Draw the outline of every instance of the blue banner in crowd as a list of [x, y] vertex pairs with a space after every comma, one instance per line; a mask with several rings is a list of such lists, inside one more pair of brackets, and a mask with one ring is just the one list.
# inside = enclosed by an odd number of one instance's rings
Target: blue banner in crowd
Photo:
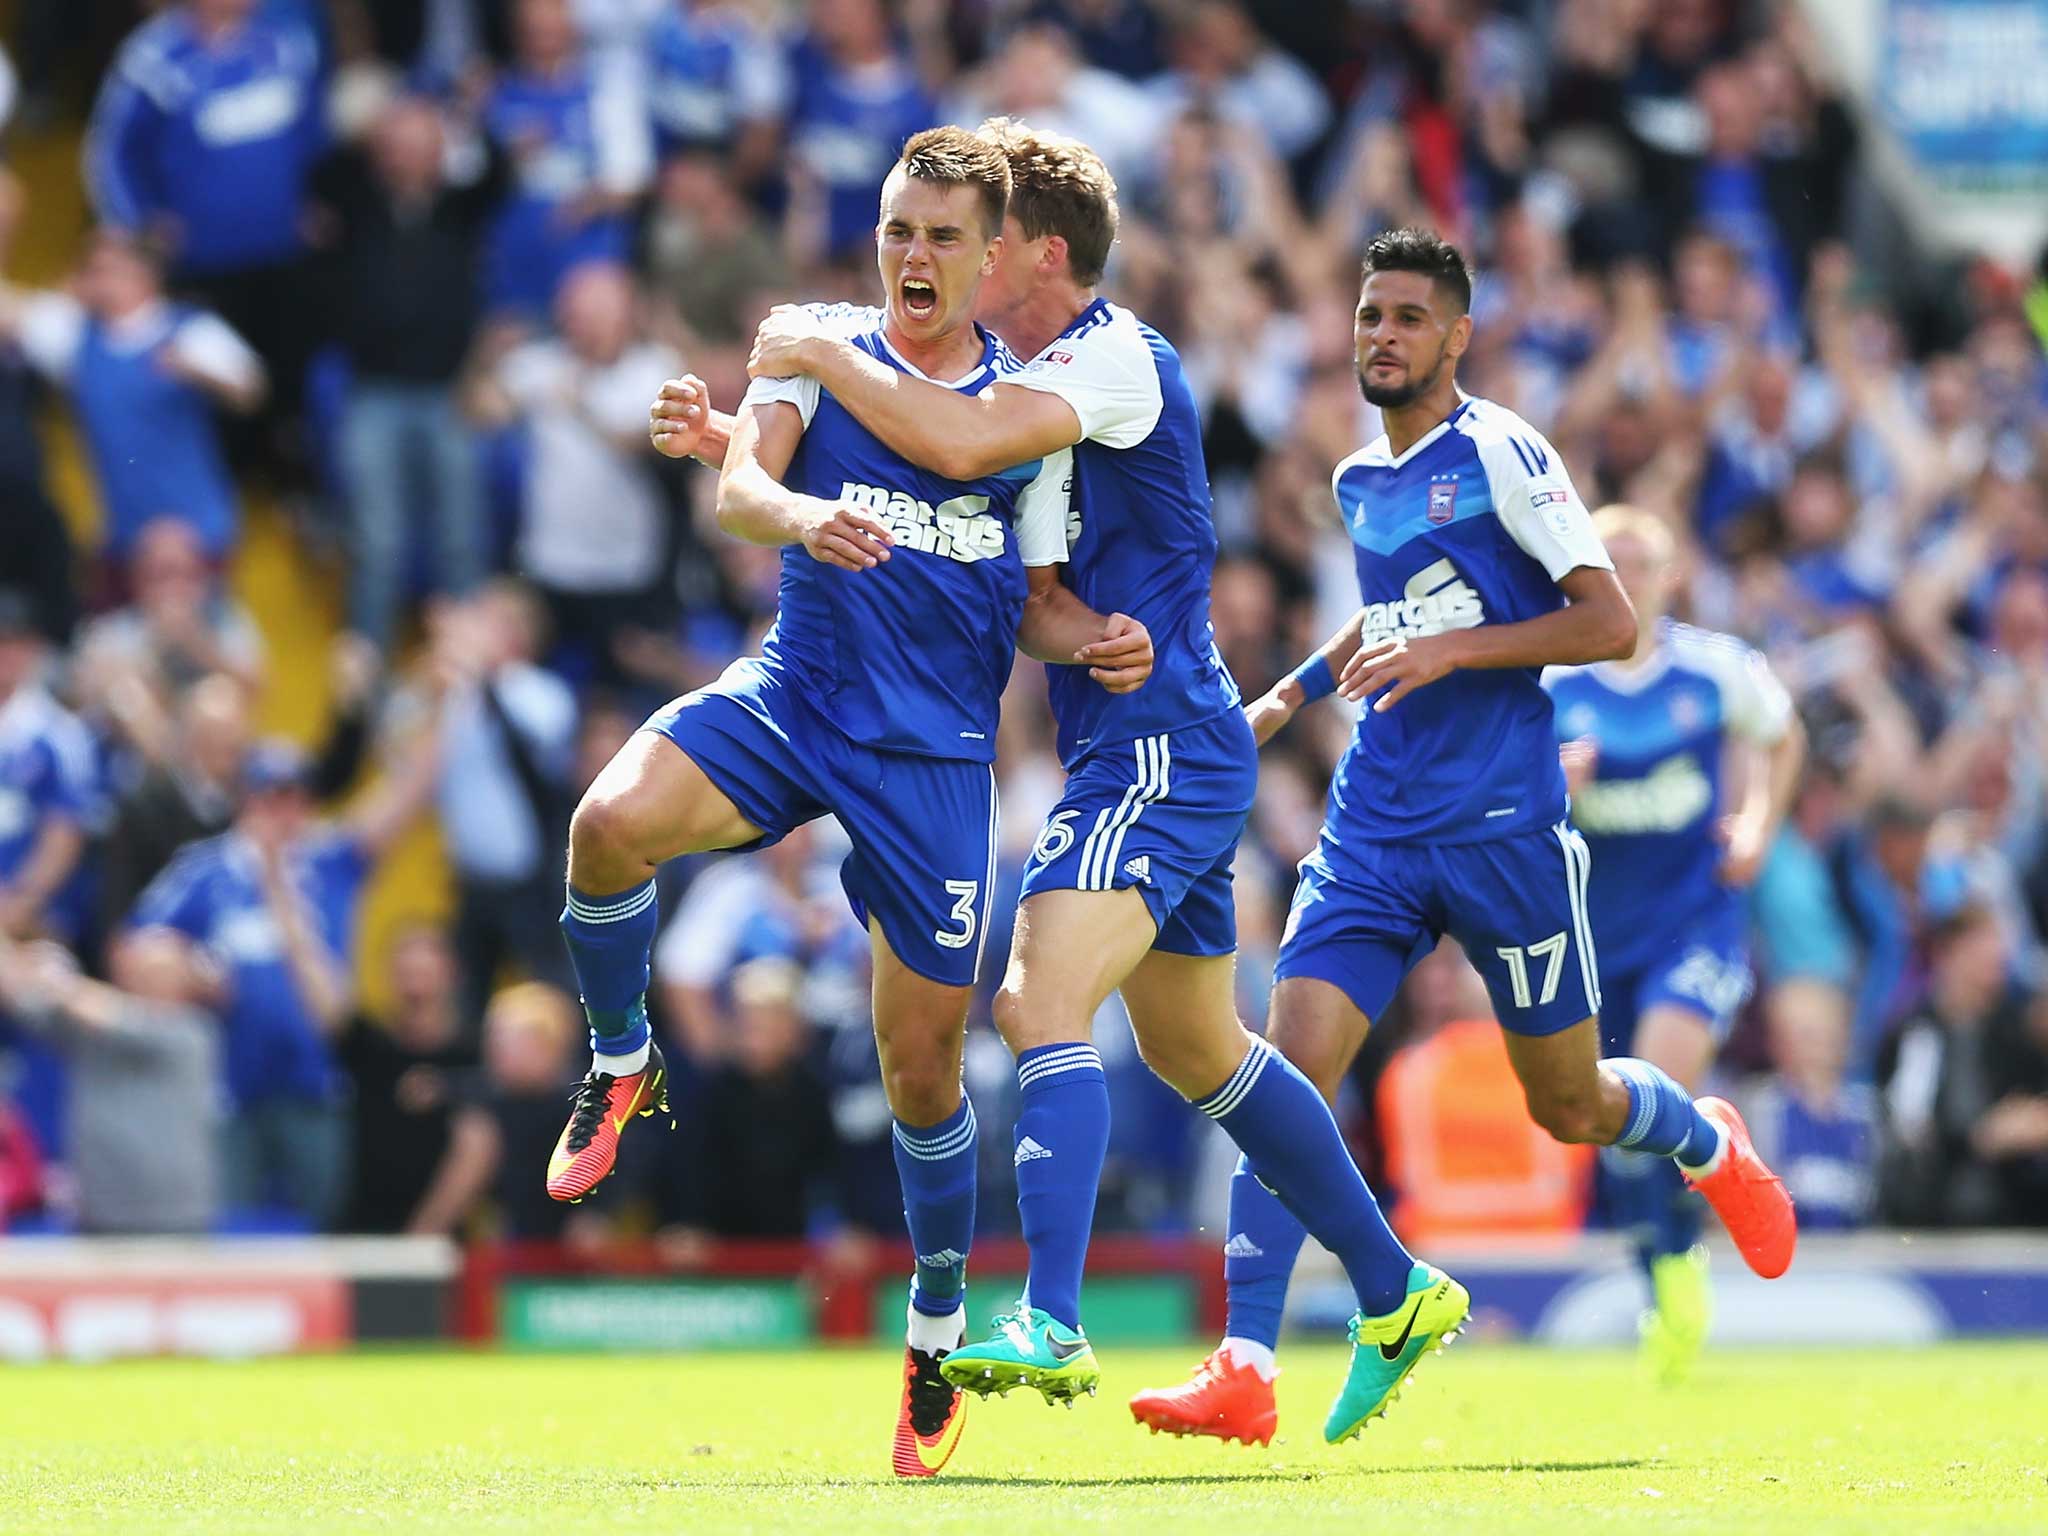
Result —
[[2048, 187], [2048, 0], [1891, 0], [1886, 9], [1879, 101], [1884, 119], [1926, 173], [1949, 185], [1991, 189]]

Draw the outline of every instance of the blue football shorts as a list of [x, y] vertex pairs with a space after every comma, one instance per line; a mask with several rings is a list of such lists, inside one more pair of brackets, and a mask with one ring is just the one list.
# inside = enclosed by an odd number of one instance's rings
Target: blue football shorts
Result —
[[1187, 729], [1103, 745], [1086, 753], [1071, 769], [1063, 795], [1042, 827], [1023, 876], [1022, 899], [1047, 890], [1139, 890], [1156, 925], [1155, 949], [1197, 957], [1229, 955], [1237, 948], [1232, 867], [1257, 787], [1257, 746], [1240, 710], [1235, 708]]
[[644, 725], [675, 743], [765, 836], [750, 847], [768, 846], [803, 824], [829, 814], [839, 819], [853, 847], [841, 870], [842, 887], [863, 927], [873, 918], [896, 956], [913, 971], [943, 985], [972, 986], [980, 968], [995, 872], [999, 808], [993, 770], [987, 763], [873, 749], [852, 740], [808, 705], [795, 679], [764, 658], [748, 657], [731, 664], [715, 683], [664, 705]]
[[1707, 1026], [1717, 1046], [1724, 1042], [1753, 986], [1748, 951], [1748, 914], [1739, 896], [1717, 905], [1717, 910], [1672, 927], [1667, 944], [1656, 946], [1654, 959], [1626, 970], [1603, 968], [1599, 979], [1605, 1002], [1602, 1013], [1603, 1049], [1610, 1055], [1631, 1054], [1638, 1021], [1654, 1007], [1674, 1007], [1696, 1016]]
[[1597, 960], [1585, 903], [1590, 860], [1583, 838], [1565, 822], [1551, 828], [1475, 843], [1331, 842], [1327, 828], [1317, 847], [1303, 862], [1276, 965], [1275, 980], [1310, 976], [1338, 986], [1369, 1019], [1379, 1019], [1405, 975], [1447, 933], [1456, 938], [1483, 977], [1503, 1028], [1534, 1037], [1559, 1032], [1600, 1011]]

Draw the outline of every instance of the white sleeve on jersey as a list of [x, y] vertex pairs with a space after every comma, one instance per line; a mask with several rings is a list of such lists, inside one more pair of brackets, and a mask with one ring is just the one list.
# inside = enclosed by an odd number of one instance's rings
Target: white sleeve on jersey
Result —
[[785, 401], [797, 406], [806, 430], [815, 415], [821, 395], [821, 386], [813, 376], [798, 375], [787, 378], [757, 378], [751, 381], [741, 402], [743, 406], [764, 404], [776, 401]]
[[[742, 406], [784, 401], [796, 405], [807, 430], [816, 412], [822, 389], [815, 377], [799, 375], [790, 378], [757, 378], [751, 381], [741, 402]], [[839, 302], [825, 303], [810, 303], [803, 307], [839, 339], [848, 339], [878, 329], [882, 322], [882, 313], [876, 308]]]
[[1068, 557], [1067, 531], [1073, 472], [1071, 449], [1061, 449], [1042, 460], [1040, 470], [1023, 492], [1017, 504], [1014, 519], [1019, 555], [1028, 568], [1064, 563]]
[[1612, 571], [1612, 563], [1556, 450], [1536, 430], [1496, 407], [1489, 417], [1506, 417], [1503, 431], [1474, 432], [1474, 443], [1488, 479], [1497, 517], [1516, 544], [1542, 565], [1554, 582], [1581, 566]]
[[1784, 739], [1795, 711], [1790, 695], [1761, 654], [1735, 637], [1680, 626], [1686, 660], [1712, 675], [1723, 701], [1723, 715], [1731, 732], [1757, 745], [1769, 747]]
[[1019, 371], [1001, 380], [1058, 396], [1070, 405], [1081, 423], [1082, 438], [1115, 449], [1133, 448], [1151, 435], [1163, 411], [1163, 394], [1156, 363], [1133, 314], [1113, 309], [1110, 319], [1073, 338], [1059, 338]]

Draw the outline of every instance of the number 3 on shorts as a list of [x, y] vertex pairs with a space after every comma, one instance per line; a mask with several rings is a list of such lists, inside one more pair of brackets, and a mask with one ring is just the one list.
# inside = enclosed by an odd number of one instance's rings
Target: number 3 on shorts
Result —
[[1537, 956], [1547, 959], [1540, 997], [1535, 1000], [1535, 1006], [1549, 1006], [1555, 999], [1559, 985], [1564, 954], [1568, 943], [1568, 935], [1562, 931], [1544, 940], [1522, 947], [1504, 946], [1496, 949], [1496, 954], [1507, 964], [1515, 1005], [1525, 1010], [1532, 1006], [1528, 957]]
[[955, 898], [949, 917], [960, 925], [959, 931], [935, 930], [933, 938], [941, 946], [952, 949], [964, 948], [973, 941], [977, 928], [975, 906], [979, 893], [980, 881], [948, 880], [944, 882], [944, 891]]

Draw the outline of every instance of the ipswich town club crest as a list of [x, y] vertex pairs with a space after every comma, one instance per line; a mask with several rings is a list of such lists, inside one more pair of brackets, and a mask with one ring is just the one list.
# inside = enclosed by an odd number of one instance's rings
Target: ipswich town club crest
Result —
[[1457, 491], [1457, 474], [1431, 476], [1428, 487], [1427, 520], [1433, 525], [1442, 525], [1454, 520]]

